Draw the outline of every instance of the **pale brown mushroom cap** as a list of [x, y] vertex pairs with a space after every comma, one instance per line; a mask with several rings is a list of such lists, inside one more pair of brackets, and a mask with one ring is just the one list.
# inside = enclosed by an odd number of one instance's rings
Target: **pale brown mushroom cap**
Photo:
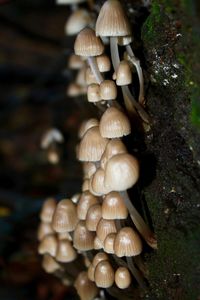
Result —
[[101, 168], [104, 169], [105, 169], [107, 163], [109, 159], [113, 156], [117, 154], [124, 153], [128, 152], [124, 144], [121, 140], [122, 139], [111, 139], [108, 143], [104, 152], [101, 158]]
[[45, 254], [43, 257], [42, 262], [42, 266], [44, 270], [48, 273], [53, 273], [61, 269], [62, 269], [62, 268], [59, 263], [57, 263], [55, 259], [51, 256], [49, 254]]
[[129, 64], [126, 60], [122, 60], [124, 61], [121, 61], [118, 67], [116, 75], [116, 83], [118, 86], [122, 86], [131, 84], [132, 82], [132, 72]]
[[94, 257], [92, 263], [92, 265], [96, 268], [97, 265], [102, 261], [109, 260], [109, 259], [108, 255], [104, 252], [98, 252]]
[[97, 168], [95, 164], [96, 163], [90, 162], [84, 162], [83, 164], [83, 168], [84, 178], [86, 179], [90, 179], [91, 176], [96, 172]]
[[69, 58], [68, 63], [68, 67], [71, 69], [77, 70], [83, 67], [84, 66], [84, 62], [81, 58], [81, 57], [74, 54], [72, 54]]
[[123, 191], [128, 189], [132, 187], [137, 181], [139, 177], [139, 165], [137, 159], [131, 155], [127, 153], [123, 153], [125, 154], [118, 154], [112, 157], [107, 163], [105, 171], [105, 181], [104, 179], [105, 186], [109, 187], [112, 191]]
[[66, 94], [68, 95], [66, 96], [73, 97], [77, 97], [81, 95], [82, 93], [82, 89], [80, 85], [76, 83], [70, 83], [67, 88]]
[[78, 221], [76, 207], [74, 203], [69, 199], [64, 199], [60, 201], [57, 206], [55, 212], [53, 216], [52, 226], [55, 231], [59, 233], [65, 232], [69, 232], [74, 230]]
[[119, 257], [127, 256], [127, 257], [140, 255], [139, 254], [142, 252], [142, 244], [141, 239], [137, 233], [138, 232], [134, 231], [131, 227], [124, 227], [118, 232], [115, 238], [114, 244], [114, 248], [115, 254]]
[[[104, 176], [105, 178], [104, 170], [100, 168], [99, 167], [95, 173], [90, 179], [91, 187], [91, 192], [95, 194], [96, 195], [101, 196], [110, 192], [110, 189], [105, 186], [104, 183]], [[89, 187], [90, 189], [90, 184]]]
[[77, 9], [71, 14], [67, 21], [65, 25], [65, 31], [66, 35], [74, 35], [78, 34], [81, 30], [91, 24], [92, 24], [93, 21], [90, 13], [85, 9]]
[[102, 7], [98, 16], [96, 24], [96, 35], [99, 36], [105, 36], [109, 37], [114, 36], [126, 36], [131, 34], [131, 30], [129, 22], [127, 17], [122, 7], [120, 2], [117, 0], [107, 0]]
[[98, 102], [102, 100], [100, 94], [100, 88], [99, 84], [93, 83], [89, 85], [87, 89], [87, 98], [88, 102], [94, 103]]
[[116, 233], [111, 233], [108, 235], [107, 236], [104, 241], [104, 251], [107, 253], [112, 254], [116, 253], [114, 251], [114, 242], [116, 235]]
[[96, 58], [96, 59], [99, 70], [99, 71], [103, 73], [103, 72], [107, 72], [111, 70], [111, 62], [108, 56], [104, 54], [101, 55]]
[[100, 160], [103, 153], [105, 149], [108, 142], [108, 139], [102, 137], [99, 131], [99, 127], [97, 126], [89, 129], [85, 134], [80, 142], [78, 159], [81, 161], [93, 161], [95, 162]]
[[108, 234], [112, 233], [116, 233], [117, 231], [116, 226], [114, 220], [106, 220], [102, 218], [99, 222], [97, 226], [97, 228], [96, 233], [99, 239], [103, 242], [107, 236]]
[[102, 216], [102, 209], [100, 204], [95, 204], [91, 206], [88, 210], [86, 218], [86, 226], [89, 231], [96, 231], [96, 230], [98, 223]]
[[95, 269], [95, 275], [94, 273], [95, 282], [97, 286], [103, 288], [107, 288], [111, 287], [114, 283], [114, 271], [109, 261], [104, 260], [104, 261], [99, 262]]
[[104, 113], [101, 118], [99, 126], [100, 133], [102, 137], [107, 138], [118, 138], [130, 134], [131, 130], [131, 128], [129, 120], [125, 114], [121, 111], [115, 107], [109, 107]]
[[128, 210], [124, 202], [124, 200], [122, 196], [117, 192], [110, 192], [110, 193], [106, 195], [103, 201], [102, 208], [102, 217], [105, 219], [114, 219], [112, 220], [119, 219], [126, 219], [128, 216]]
[[80, 127], [78, 135], [80, 139], [82, 138], [87, 131], [88, 130], [91, 128], [99, 125], [99, 121], [95, 118], [91, 118], [87, 120], [82, 122], [82, 123]]
[[105, 80], [101, 82], [100, 87], [100, 98], [103, 100], [115, 100], [117, 97], [117, 88], [115, 82], [112, 80]]
[[37, 236], [39, 241], [41, 241], [45, 236], [49, 234], [53, 234], [54, 232], [52, 228], [50, 223], [47, 223], [41, 222], [38, 229]]
[[68, 240], [61, 240], [59, 241], [58, 242], [56, 256], [56, 260], [59, 262], [66, 263], [74, 261], [77, 257], [77, 253], [73, 247], [72, 246], [70, 241]]
[[80, 198], [81, 194], [82, 193], [78, 193], [74, 194], [71, 198], [71, 201], [75, 204], [77, 204]]
[[89, 179], [85, 179], [83, 182], [82, 186], [82, 190], [81, 188], [82, 192], [90, 191], [89, 190]]
[[95, 235], [94, 244], [94, 249], [97, 250], [103, 249], [103, 242], [96, 236]]
[[79, 201], [77, 205], [77, 214], [79, 219], [81, 220], [85, 220], [86, 218], [87, 213], [90, 207], [95, 204], [98, 204], [99, 202], [98, 198], [96, 197], [88, 191], [86, 191], [82, 193]]
[[104, 46], [101, 40], [96, 35], [94, 30], [90, 28], [84, 28], [83, 30], [79, 32], [75, 41], [74, 48], [75, 53], [76, 55], [90, 57], [97, 56], [102, 54], [104, 50]]
[[95, 268], [91, 263], [90, 266], [88, 268], [87, 272], [89, 280], [93, 281], [94, 283], [94, 274]]
[[82, 251], [86, 251], [94, 249], [94, 240], [95, 234], [87, 229], [85, 223], [85, 221], [79, 221], [74, 231], [73, 238], [73, 246], [78, 250]]
[[129, 287], [131, 283], [132, 280], [131, 277], [130, 273], [128, 269], [124, 267], [120, 267], [116, 270], [115, 275], [115, 282], [118, 288], [123, 289], [125, 289]]
[[53, 234], [48, 234], [50, 235], [46, 235], [40, 243], [38, 249], [38, 253], [42, 255], [45, 254], [49, 254], [54, 257], [55, 257], [57, 249], [57, 240], [55, 235]]
[[118, 44], [121, 46], [125, 46], [130, 44], [133, 40], [133, 39], [132, 35], [128, 35], [130, 36], [126, 36], [118, 37]]
[[42, 222], [51, 223], [54, 212], [56, 207], [56, 203], [55, 199], [51, 198], [47, 198], [43, 204], [40, 214], [40, 218]]
[[92, 300], [98, 295], [99, 291], [95, 284], [88, 278], [87, 272], [84, 271], [80, 273], [79, 274], [76, 280], [75, 279], [74, 287], [76, 288], [77, 292], [80, 297], [81, 300]]
[[63, 233], [59, 233], [57, 234], [58, 240], [67, 240], [72, 241], [72, 238], [69, 232], [61, 232]]

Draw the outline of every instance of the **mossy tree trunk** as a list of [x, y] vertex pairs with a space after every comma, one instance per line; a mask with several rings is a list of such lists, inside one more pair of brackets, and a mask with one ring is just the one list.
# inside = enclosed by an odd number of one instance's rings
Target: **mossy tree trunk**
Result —
[[[149, 272], [148, 278], [150, 287], [144, 298], [153, 299], [199, 299], [200, 295], [200, 178], [200, 146], [199, 130], [200, 126], [200, 103], [198, 98], [200, 75], [198, 33], [196, 29], [197, 22], [194, 15], [194, 1], [153, 0], [150, 9], [150, 13], [144, 19], [140, 19], [141, 23], [141, 51], [137, 53], [141, 60], [145, 75], [146, 89], [146, 106], [153, 120], [151, 128], [145, 138], [145, 149], [142, 154], [143, 167], [142, 172], [143, 179], [141, 185], [141, 191], [144, 196], [142, 204], [147, 206], [158, 241], [158, 250], [146, 254], [145, 258]], [[134, 6], [133, 1], [128, 1], [127, 6], [130, 18], [133, 12], [130, 8]]]

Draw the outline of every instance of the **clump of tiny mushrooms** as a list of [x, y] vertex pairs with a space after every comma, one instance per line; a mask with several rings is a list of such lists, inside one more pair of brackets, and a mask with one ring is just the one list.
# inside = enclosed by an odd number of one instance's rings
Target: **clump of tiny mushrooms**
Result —
[[[154, 234], [137, 210], [127, 191], [136, 184], [140, 175], [139, 160], [129, 152], [121, 139], [131, 133], [131, 127], [128, 115], [134, 116], [137, 111], [143, 122], [149, 123], [149, 117], [143, 108], [144, 100], [144, 87], [142, 70], [139, 62], [134, 55], [130, 45], [132, 38], [129, 22], [119, 1], [115, 0], [107, 0], [100, 10], [94, 31], [94, 17], [73, 6], [73, 12], [66, 26], [66, 34], [77, 34], [74, 46], [75, 53], [69, 58], [69, 68], [79, 70], [76, 81], [68, 87], [68, 95], [77, 96], [86, 92], [88, 101], [93, 103], [103, 112], [100, 119], [92, 118], [82, 123], [79, 132], [79, 143], [76, 149], [77, 158], [83, 165], [83, 178], [82, 191], [71, 198], [67, 198], [57, 202], [51, 198], [46, 200], [42, 208], [40, 216], [41, 222], [38, 231], [39, 246], [38, 251], [43, 257], [42, 265], [46, 272], [54, 274], [60, 278], [65, 285], [73, 284], [82, 300], [103, 299], [105, 290], [112, 295], [118, 294], [119, 299], [123, 299], [123, 289], [132, 290], [138, 286], [142, 289], [146, 289], [147, 272], [141, 255], [144, 243], [156, 250], [157, 242]], [[138, 102], [130, 92], [129, 86], [132, 82], [132, 66], [136, 66], [140, 87]], [[117, 99], [119, 85], [122, 89], [124, 101], [128, 114], [123, 110]], [[109, 37], [111, 58], [105, 54], [105, 46], [100, 37]], [[121, 60], [118, 49], [121, 45], [125, 47], [125, 59]], [[114, 72], [113, 78], [106, 78], [105, 73], [110, 74], [113, 65]], [[77, 14], [81, 18], [80, 25], [73, 21]], [[59, 0], [56, 2], [69, 4], [70, 1]], [[79, 0], [70, 2], [84, 2]]]

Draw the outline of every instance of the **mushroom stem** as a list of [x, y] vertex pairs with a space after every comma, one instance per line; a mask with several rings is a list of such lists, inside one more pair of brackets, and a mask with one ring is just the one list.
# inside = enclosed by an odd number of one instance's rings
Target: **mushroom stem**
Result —
[[144, 281], [140, 272], [135, 266], [133, 262], [133, 261], [132, 257], [126, 257], [126, 260], [129, 268], [133, 276], [134, 276], [141, 288], [146, 289], [146, 285]]
[[135, 67], [137, 71], [138, 76], [140, 85], [139, 97], [138, 101], [143, 105], [144, 103], [144, 79], [142, 69], [140, 65], [140, 62], [135, 56], [130, 45], [126, 45], [126, 49], [129, 56], [129, 58], [132, 63]]
[[[133, 106], [136, 108], [141, 118], [142, 118], [144, 122], [149, 123], [150, 121], [150, 119], [148, 115], [143, 108], [134, 98], [130, 91], [128, 86], [121, 86], [125, 104], [128, 111], [132, 113], [134, 112], [134, 110]], [[118, 67], [120, 63], [120, 58], [119, 54], [117, 38], [115, 37], [110, 37], [110, 49], [112, 62], [115, 72], [117, 72]]]
[[154, 234], [150, 229], [141, 216], [135, 208], [130, 199], [127, 193], [127, 191], [122, 191], [120, 193], [124, 200], [129, 212], [131, 218], [134, 224], [139, 232], [145, 240], [149, 246], [153, 248], [153, 249], [157, 249], [157, 241]]
[[88, 59], [87, 57], [88, 63], [99, 85], [100, 84], [102, 84], [100, 83], [104, 80], [103, 77], [100, 72], [97, 64], [96, 59], [95, 57], [88, 57]]

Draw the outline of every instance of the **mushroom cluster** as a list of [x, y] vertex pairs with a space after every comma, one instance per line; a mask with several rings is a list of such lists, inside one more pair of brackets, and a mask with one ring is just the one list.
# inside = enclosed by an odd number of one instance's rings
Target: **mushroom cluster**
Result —
[[[86, 93], [88, 101], [95, 104], [101, 115], [99, 119], [91, 118], [82, 123], [79, 132], [79, 143], [76, 149], [77, 159], [83, 164], [83, 182], [81, 192], [68, 199], [63, 199], [57, 203], [54, 199], [47, 199], [44, 204], [40, 216], [41, 222], [38, 232], [39, 246], [38, 251], [43, 257], [42, 266], [48, 273], [52, 273], [59, 277], [65, 285], [73, 284], [82, 300], [91, 300], [97, 297], [104, 299], [103, 293], [104, 289], [110, 294], [121, 293], [124, 289], [138, 287], [146, 289], [146, 278], [147, 274], [141, 254], [145, 243], [153, 249], [157, 249], [157, 242], [154, 234], [136, 209], [127, 191], [136, 184], [140, 175], [139, 161], [136, 157], [129, 153], [122, 139], [131, 133], [130, 117], [139, 115], [143, 123], [149, 123], [150, 119], [144, 108], [144, 88], [143, 75], [139, 60], [135, 56], [130, 45], [132, 38], [130, 24], [121, 4], [118, 0], [107, 0], [99, 12], [96, 23], [93, 13], [78, 8], [76, 4], [83, 1], [57, 0], [58, 4], [68, 4], [73, 2], [73, 11], [66, 25], [65, 32], [69, 35], [77, 35], [75, 40], [74, 49], [75, 54], [71, 55], [68, 62], [69, 68], [78, 70], [76, 82], [68, 86], [67, 92], [69, 96], [75, 97]], [[136, 69], [139, 80], [139, 89], [138, 102], [131, 93], [129, 86], [132, 82], [133, 65]], [[110, 44], [111, 59], [105, 53], [105, 45], [103, 41]], [[118, 101], [120, 86], [124, 101]], [[89, 1], [89, 7], [95, 11], [93, 1]], [[119, 58], [124, 49], [123, 60]], [[71, 269], [70, 264], [74, 265]]]

